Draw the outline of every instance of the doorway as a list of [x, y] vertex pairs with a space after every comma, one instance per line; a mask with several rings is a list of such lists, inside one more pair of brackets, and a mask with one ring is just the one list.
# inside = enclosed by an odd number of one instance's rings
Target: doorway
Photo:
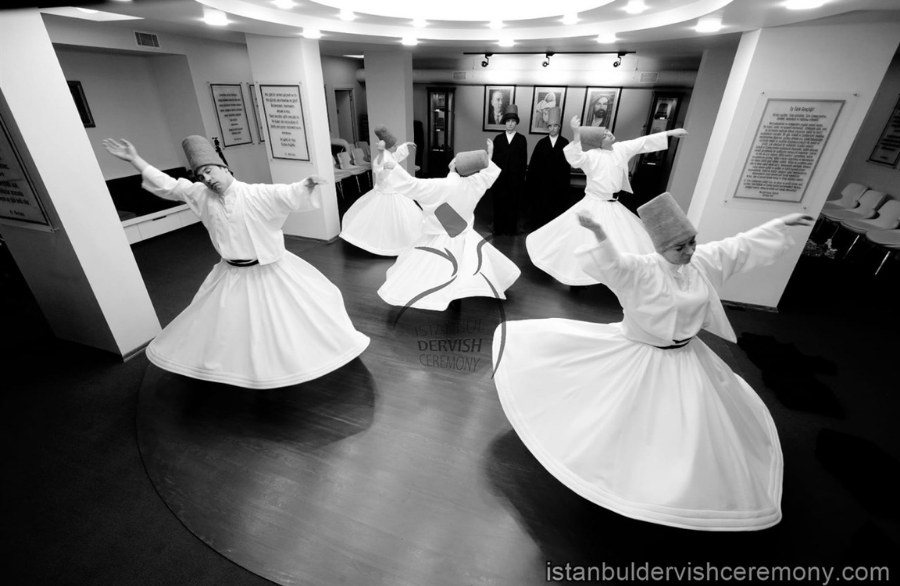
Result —
[[357, 132], [356, 113], [352, 89], [341, 89], [335, 88], [335, 97], [339, 137], [348, 141], [351, 145], [355, 145], [357, 141]]

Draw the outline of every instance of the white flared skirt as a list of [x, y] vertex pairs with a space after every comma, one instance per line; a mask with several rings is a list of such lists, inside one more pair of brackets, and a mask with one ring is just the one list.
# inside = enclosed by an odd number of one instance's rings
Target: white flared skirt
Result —
[[441, 311], [446, 309], [451, 301], [468, 297], [493, 297], [506, 300], [505, 292], [520, 275], [520, 270], [515, 264], [473, 230], [470, 229], [454, 238], [446, 234], [436, 235], [424, 235], [411, 247], [402, 252], [386, 274], [386, 281], [378, 291], [379, 296], [391, 305]]
[[603, 227], [608, 237], [620, 252], [636, 254], [648, 254], [655, 251], [651, 240], [639, 218], [617, 201], [606, 201], [595, 197], [587, 196], [543, 227], [526, 236], [526, 248], [532, 263], [564, 284], [574, 286], [594, 285], [600, 282], [587, 274], [582, 270], [575, 255], [576, 248], [597, 244], [593, 233], [580, 225], [576, 214], [582, 210], [588, 210]]
[[276, 263], [236, 268], [222, 261], [213, 267], [189, 306], [168, 325], [147, 348], [148, 359], [161, 368], [193, 378], [258, 389], [281, 387], [305, 382], [333, 371], [362, 353], [369, 343], [369, 338], [355, 329], [346, 311], [340, 290], [311, 265], [288, 251]]
[[396, 256], [420, 237], [422, 233], [423, 213], [413, 200], [396, 193], [387, 193], [376, 187], [356, 201], [344, 214], [340, 237], [350, 243], [371, 253], [386, 256]]
[[561, 319], [509, 321], [506, 341], [501, 355], [499, 327], [494, 337], [493, 354], [496, 384], [503, 409], [517, 434], [540, 463], [566, 486], [588, 500], [627, 517], [680, 528], [717, 531], [759, 530], [778, 524], [781, 518], [783, 459], [776, 428], [768, 410], [758, 395], [697, 337], [682, 348], [666, 350], [625, 339], [618, 324], [597, 324]]

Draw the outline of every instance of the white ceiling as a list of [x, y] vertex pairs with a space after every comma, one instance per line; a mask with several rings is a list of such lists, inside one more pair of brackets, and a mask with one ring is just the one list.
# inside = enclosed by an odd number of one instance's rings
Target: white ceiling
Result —
[[[490, 2], [483, 0], [383, 0], [294, 0], [295, 6], [289, 9], [277, 8], [271, 0], [110, 0], [93, 4], [81, 2], [81, 6], [144, 19], [103, 24], [243, 43], [244, 33], [292, 37], [313, 28], [321, 30], [320, 51], [325, 55], [343, 55], [402, 48], [412, 52], [414, 67], [453, 67], [464, 59], [464, 53], [637, 51], [634, 57], [654, 61], [655, 68], [696, 69], [704, 48], [735, 44], [743, 31], [828, 19], [845, 21], [900, 20], [900, 0], [827, 0], [823, 6], [808, 10], [788, 10], [784, 0], [643, 0], [648, 10], [634, 16], [623, 10], [630, 0], [530, 0]], [[716, 33], [698, 33], [694, 29], [700, 18], [720, 18], [724, 28]], [[201, 20], [211, 8], [227, 13], [228, 26], [212, 27]], [[493, 29], [488, 26], [491, 6], [505, 16], [503, 29]], [[338, 8], [349, 7], [359, 11], [351, 22], [338, 19]], [[577, 24], [562, 24], [562, 16], [579, 8]], [[418, 38], [418, 46], [404, 48], [399, 41], [404, 35]], [[614, 34], [618, 40], [608, 45], [596, 42], [598, 34]], [[411, 22], [414, 17], [429, 18], [428, 26], [416, 29]], [[503, 36], [516, 40], [513, 47], [498, 47], [497, 40]]]

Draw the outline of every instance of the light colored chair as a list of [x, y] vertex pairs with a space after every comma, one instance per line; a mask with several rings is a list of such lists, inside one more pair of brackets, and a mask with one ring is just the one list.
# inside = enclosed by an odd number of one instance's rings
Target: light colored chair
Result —
[[886, 253], [875, 272], [876, 277], [890, 256], [894, 253], [900, 250], [900, 229], [893, 230], [885, 230], [871, 231], [866, 234], [866, 239], [873, 244], [885, 249]]
[[848, 183], [841, 192], [841, 199], [826, 201], [823, 207], [822, 211], [835, 211], [845, 209], [851, 209], [856, 208], [859, 204], [859, 200], [863, 194], [867, 191], [867, 187], [861, 184], [855, 183]]
[[367, 162], [371, 162], [371, 153], [369, 143], [366, 141], [356, 141], [356, 147], [362, 150], [365, 155], [365, 159]]
[[362, 187], [359, 181], [359, 175], [368, 172], [365, 168], [353, 164], [351, 160], [350, 153], [346, 151], [343, 151], [337, 154], [339, 166], [340, 169], [350, 172], [355, 177], [360, 194], [362, 194]]
[[823, 211], [821, 215], [827, 220], [837, 223], [846, 220], [859, 220], [872, 218], [877, 214], [877, 210], [884, 200], [887, 195], [883, 192], [872, 190], [867, 190], [859, 199], [859, 205], [852, 209], [843, 209], [831, 211]]
[[844, 254], [844, 258], [847, 257], [861, 236], [873, 231], [880, 231], [891, 230], [900, 226], [900, 201], [893, 199], [889, 199], [879, 207], [877, 214], [874, 218], [863, 220], [845, 220], [840, 222], [840, 226], [856, 235], [850, 246]]

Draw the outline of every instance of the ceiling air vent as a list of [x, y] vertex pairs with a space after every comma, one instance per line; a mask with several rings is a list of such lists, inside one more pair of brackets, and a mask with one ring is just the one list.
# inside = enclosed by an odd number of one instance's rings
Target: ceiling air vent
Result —
[[136, 42], [138, 46], [150, 47], [159, 48], [160, 46], [158, 37], [156, 34], [144, 32], [134, 31]]
[[640, 83], [657, 83], [659, 78], [659, 72], [642, 72], [639, 79]]
[[453, 71], [452, 74], [452, 80], [455, 81], [465, 81], [466, 79], [466, 71]]

